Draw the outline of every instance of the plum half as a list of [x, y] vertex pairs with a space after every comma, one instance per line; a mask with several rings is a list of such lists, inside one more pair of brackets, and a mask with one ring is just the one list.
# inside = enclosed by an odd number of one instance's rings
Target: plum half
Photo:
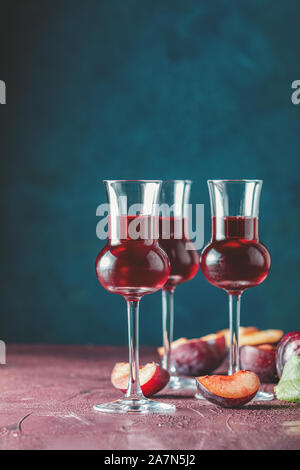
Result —
[[[194, 377], [212, 372], [220, 365], [224, 358], [226, 350], [225, 338], [224, 335], [220, 333], [221, 334], [212, 334], [196, 339], [191, 339], [181, 338], [171, 344], [172, 356], [172, 361], [176, 368], [177, 373], [181, 375], [190, 376]], [[163, 348], [159, 348], [158, 351], [161, 356], [163, 353]]]
[[[169, 381], [170, 377], [169, 373], [158, 364], [152, 362], [140, 367], [139, 370], [139, 375], [141, 388], [143, 393], [145, 397], [151, 396], [157, 393], [165, 387]], [[120, 390], [124, 393], [126, 393], [129, 379], [129, 363], [116, 363], [113, 369], [111, 376], [111, 382], [114, 387]]]
[[269, 344], [265, 344], [263, 345], [255, 346], [245, 345], [240, 348], [240, 364], [242, 369], [250, 371], [256, 373], [262, 383], [270, 383], [277, 382], [276, 361], [276, 346]]
[[205, 399], [214, 404], [226, 408], [238, 408], [249, 402], [254, 398], [260, 387], [260, 381], [257, 375], [250, 371], [246, 371], [242, 370], [237, 372], [230, 376], [217, 375], [197, 377], [196, 382], [197, 388], [199, 392]]

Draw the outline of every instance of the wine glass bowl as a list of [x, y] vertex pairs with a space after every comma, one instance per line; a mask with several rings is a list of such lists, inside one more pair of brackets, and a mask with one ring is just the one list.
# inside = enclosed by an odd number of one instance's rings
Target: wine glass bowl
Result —
[[[188, 229], [188, 220], [184, 217], [159, 217], [159, 244], [167, 254], [170, 261], [171, 269], [168, 279], [164, 286], [164, 289], [174, 289], [177, 285], [191, 280], [196, 274], [199, 268], [199, 255], [195, 248], [187, 250], [186, 248], [187, 242], [192, 248], [192, 241], [187, 237]], [[169, 224], [170, 230], [169, 237], [165, 238], [167, 235], [164, 230], [164, 225]], [[181, 238], [176, 238], [176, 232], [181, 232]]]
[[128, 297], [139, 298], [147, 294], [152, 293], [162, 288], [167, 281], [170, 268], [169, 260], [164, 252], [155, 240], [151, 245], [142, 241], [131, 240], [127, 240], [115, 245], [109, 243], [99, 254], [96, 260], [96, 268], [97, 278], [104, 288], [113, 293], [116, 293]]
[[[271, 262], [269, 253], [267, 249], [258, 239], [258, 218], [242, 217], [239, 216], [235, 217], [226, 217], [217, 221], [214, 216], [212, 223], [213, 230], [211, 242], [207, 245], [202, 252], [200, 260], [200, 265], [203, 275], [210, 283], [231, 293], [238, 293], [262, 283], [268, 275]], [[217, 236], [216, 228], [217, 224], [219, 227], [219, 233]]]

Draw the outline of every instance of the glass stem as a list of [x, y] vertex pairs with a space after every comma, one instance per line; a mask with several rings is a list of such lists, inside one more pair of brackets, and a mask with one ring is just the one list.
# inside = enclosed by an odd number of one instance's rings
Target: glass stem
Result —
[[231, 375], [240, 370], [239, 363], [239, 339], [240, 317], [240, 311], [241, 293], [237, 294], [229, 294], [229, 310], [230, 332], [230, 338], [229, 361], [229, 366], [228, 375]]
[[166, 369], [171, 375], [175, 375], [176, 371], [174, 366], [172, 366], [171, 349], [171, 344], [173, 340], [174, 322], [174, 289], [162, 289], [162, 307], [163, 339], [163, 343], [164, 351], [162, 363], [164, 369]]
[[129, 378], [127, 391], [125, 397], [132, 399], [139, 399], [144, 398], [140, 385], [139, 374], [139, 300], [126, 300], [127, 304], [128, 314], [128, 330], [129, 352]]

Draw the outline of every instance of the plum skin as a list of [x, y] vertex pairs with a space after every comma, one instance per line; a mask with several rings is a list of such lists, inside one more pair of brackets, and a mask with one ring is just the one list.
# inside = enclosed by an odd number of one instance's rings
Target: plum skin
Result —
[[168, 383], [170, 378], [170, 375], [168, 371], [162, 368], [158, 365], [154, 375], [152, 377], [150, 381], [142, 385], [141, 388], [143, 393], [146, 397], [155, 395], [157, 393], [163, 389]]
[[284, 366], [288, 359], [289, 359], [293, 356], [300, 356], [300, 331], [294, 331], [285, 335], [280, 341], [277, 347], [276, 356], [276, 363], [277, 373], [279, 378], [281, 377]]
[[[140, 384], [142, 392], [145, 397], [152, 396], [162, 390], [167, 384], [169, 382], [170, 376], [169, 372], [161, 367], [159, 364], [155, 364], [155, 369], [154, 373], [146, 383]], [[125, 394], [127, 392], [129, 377], [129, 367], [127, 373], [119, 377], [115, 378], [114, 375], [115, 370], [118, 365], [118, 362], [114, 368], [111, 375], [111, 382], [114, 387], [118, 390]], [[120, 363], [121, 366], [129, 364], [124, 363]], [[145, 368], [147, 365], [141, 367], [141, 369]]]
[[176, 368], [176, 370], [179, 374], [187, 376], [193, 376], [193, 377], [206, 374], [214, 371], [222, 362], [224, 358], [226, 350], [225, 339], [223, 335], [211, 341], [197, 340], [192, 340], [175, 347], [172, 351], [172, 359]]
[[263, 383], [273, 383], [278, 381], [276, 369], [276, 360], [275, 355], [276, 353], [275, 348], [273, 351], [271, 350], [262, 349], [256, 346], [249, 346], [245, 345], [240, 347], [240, 364], [242, 369], [251, 371], [255, 373]]

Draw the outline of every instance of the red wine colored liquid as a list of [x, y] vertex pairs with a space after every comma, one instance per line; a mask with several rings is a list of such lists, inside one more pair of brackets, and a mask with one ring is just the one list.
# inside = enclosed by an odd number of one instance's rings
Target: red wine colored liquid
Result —
[[246, 289], [257, 285], [264, 281], [268, 274], [271, 262], [269, 253], [265, 246], [258, 240], [258, 219], [254, 218], [237, 216], [237, 217], [212, 218], [212, 240], [203, 250], [200, 261], [201, 270], [206, 279], [214, 285], [225, 290], [230, 293], [239, 293]]
[[[120, 216], [116, 222], [119, 225], [120, 231], [125, 238], [117, 239], [109, 235], [109, 239], [107, 245], [102, 249], [97, 258], [95, 265], [97, 277], [102, 286], [111, 292], [120, 294], [128, 298], [137, 299], [146, 294], [152, 293], [163, 287], [168, 278], [170, 267], [169, 261], [166, 255], [159, 246], [156, 238], [138, 239], [132, 239], [128, 231], [131, 222], [136, 223], [137, 217], [133, 216]], [[153, 217], [138, 217], [142, 221], [143, 230], [149, 228], [153, 228]], [[111, 227], [109, 227], [109, 232], [111, 235]]]
[[[175, 218], [159, 217], [159, 244], [167, 254], [169, 258], [171, 266], [171, 269], [168, 280], [163, 289], [173, 289], [177, 284], [185, 282], [193, 278], [197, 273], [199, 266], [199, 255], [192, 243], [185, 233], [185, 227], [187, 227], [187, 220], [179, 216]], [[191, 249], [187, 249], [186, 244], [189, 243]], [[164, 240], [163, 236], [170, 237]]]

